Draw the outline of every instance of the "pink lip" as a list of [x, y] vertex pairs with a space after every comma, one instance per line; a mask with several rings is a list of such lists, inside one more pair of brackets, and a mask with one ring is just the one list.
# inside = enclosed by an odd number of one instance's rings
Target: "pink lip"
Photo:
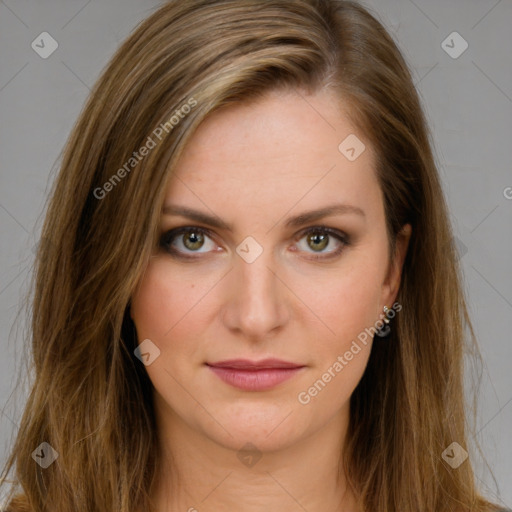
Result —
[[267, 359], [259, 361], [254, 361], [239, 359], [234, 360], [229, 360], [212, 363], [207, 363], [207, 366], [220, 378], [225, 382], [235, 387], [248, 391], [261, 391], [270, 389], [292, 377], [301, 370], [305, 366], [293, 363], [275, 359]]

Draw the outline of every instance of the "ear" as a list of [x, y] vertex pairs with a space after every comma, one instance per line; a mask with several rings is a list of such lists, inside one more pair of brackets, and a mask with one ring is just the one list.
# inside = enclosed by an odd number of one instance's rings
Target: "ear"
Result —
[[399, 290], [403, 265], [409, 244], [410, 239], [412, 232], [411, 224], [405, 224], [397, 235], [394, 258], [389, 263], [388, 269], [382, 288], [382, 306], [387, 305], [390, 307], [394, 302]]

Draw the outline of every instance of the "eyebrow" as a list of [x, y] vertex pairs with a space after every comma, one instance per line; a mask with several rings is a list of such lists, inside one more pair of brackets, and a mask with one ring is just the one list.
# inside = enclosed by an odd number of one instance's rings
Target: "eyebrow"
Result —
[[[360, 208], [356, 206], [344, 204], [334, 204], [323, 208], [304, 212], [287, 220], [285, 224], [286, 227], [299, 227], [309, 222], [315, 221], [325, 217], [334, 215], [355, 214], [360, 216], [366, 218], [365, 212]], [[163, 208], [162, 212], [167, 215], [176, 216], [180, 216], [218, 228], [233, 232], [233, 226], [216, 216], [213, 216], [206, 213], [183, 206], [167, 204]]]

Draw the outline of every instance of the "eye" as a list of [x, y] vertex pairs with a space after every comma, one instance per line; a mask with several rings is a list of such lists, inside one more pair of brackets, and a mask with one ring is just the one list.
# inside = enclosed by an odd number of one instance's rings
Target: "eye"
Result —
[[[217, 246], [210, 237], [210, 232], [203, 228], [191, 226], [187, 226], [170, 230], [162, 235], [159, 244], [162, 249], [176, 257], [181, 258], [194, 258], [193, 253], [201, 254], [216, 251]], [[340, 254], [345, 246], [350, 245], [350, 241], [348, 236], [342, 232], [323, 226], [316, 226], [302, 231], [297, 239], [299, 250], [310, 254], [309, 259], [317, 260], [331, 258]], [[294, 247], [293, 251], [298, 250]], [[305, 243], [299, 243], [305, 240]]]
[[[347, 235], [339, 231], [323, 226], [316, 226], [303, 231], [300, 236], [299, 241], [305, 240], [305, 243], [299, 244], [299, 249], [313, 254], [312, 259], [324, 259], [333, 257], [339, 255], [345, 246], [349, 245], [350, 241]], [[330, 250], [325, 251], [328, 247]]]
[[173, 229], [163, 234], [160, 240], [160, 247], [170, 253], [180, 256], [187, 257], [185, 253], [205, 253], [215, 250], [216, 245], [209, 236], [207, 230], [197, 227], [188, 226], [181, 228]]

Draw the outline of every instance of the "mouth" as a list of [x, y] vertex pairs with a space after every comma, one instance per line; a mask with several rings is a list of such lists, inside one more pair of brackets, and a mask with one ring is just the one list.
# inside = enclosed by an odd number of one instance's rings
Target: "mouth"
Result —
[[212, 363], [206, 363], [207, 367], [222, 380], [226, 383], [234, 387], [247, 391], [262, 391], [271, 389], [298, 374], [306, 366], [295, 363], [274, 359], [267, 359], [259, 361], [254, 361], [242, 359], [229, 360]]

